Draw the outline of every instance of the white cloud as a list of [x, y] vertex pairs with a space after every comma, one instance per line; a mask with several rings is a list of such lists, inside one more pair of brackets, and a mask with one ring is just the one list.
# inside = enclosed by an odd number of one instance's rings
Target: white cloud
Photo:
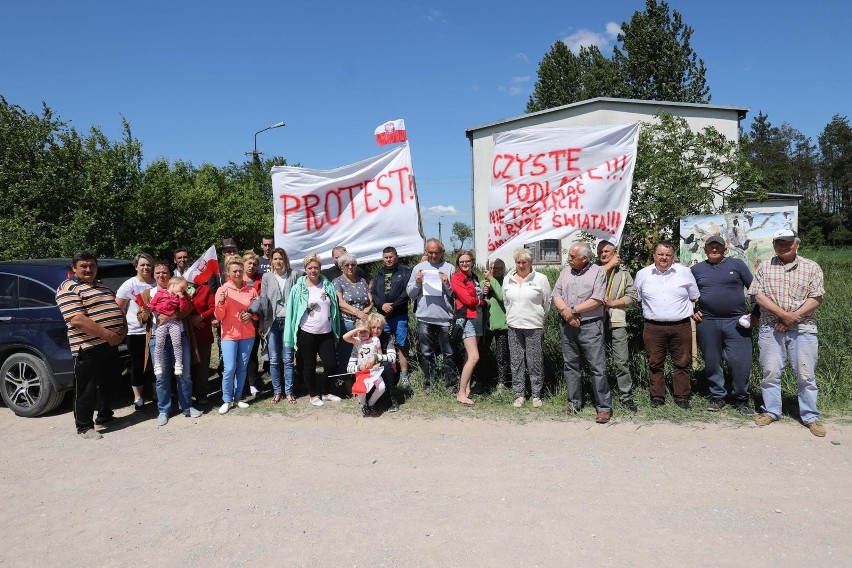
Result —
[[614, 22], [607, 22], [605, 28], [605, 32], [597, 32], [584, 28], [578, 30], [562, 39], [568, 49], [574, 53], [579, 53], [581, 47], [588, 47], [594, 45], [600, 49], [604, 49], [610, 45], [611, 40], [615, 40], [620, 30], [620, 26]]
[[529, 81], [530, 80], [530, 76], [528, 75], [526, 76], [520, 76], [512, 77], [511, 82], [514, 84], [525, 83]]
[[509, 94], [512, 96], [516, 96], [522, 93], [523, 89], [517, 86], [513, 86], [509, 88]]
[[452, 205], [438, 205], [421, 209], [421, 213], [424, 218], [436, 218], [442, 216], [457, 216], [462, 213]]
[[433, 8], [425, 8], [415, 7], [416, 10], [421, 18], [431, 23], [437, 22], [445, 24], [447, 23], [447, 19], [443, 18], [441, 12]]
[[606, 32], [612, 40], [616, 39], [621, 30], [620, 26], [614, 22], [608, 22], [606, 25]]
[[528, 57], [525, 53], [521, 52], [516, 52], [518, 53], [513, 54], [512, 59], [526, 63], [530, 62]]

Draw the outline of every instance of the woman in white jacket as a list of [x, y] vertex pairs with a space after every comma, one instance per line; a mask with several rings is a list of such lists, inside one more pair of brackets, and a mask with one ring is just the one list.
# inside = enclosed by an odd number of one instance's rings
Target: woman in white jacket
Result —
[[517, 409], [524, 405], [525, 399], [526, 374], [529, 374], [533, 407], [539, 408], [542, 404], [541, 393], [543, 385], [543, 341], [545, 320], [551, 304], [551, 286], [546, 276], [534, 270], [532, 266], [532, 257], [528, 248], [515, 249], [513, 256], [516, 265], [503, 280], [504, 301], [508, 328], [508, 337], [513, 391], [515, 398], [513, 404]]

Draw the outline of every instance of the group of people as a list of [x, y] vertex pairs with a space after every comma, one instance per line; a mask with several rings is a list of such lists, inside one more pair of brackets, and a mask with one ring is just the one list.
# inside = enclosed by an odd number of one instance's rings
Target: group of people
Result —
[[[814, 435], [825, 436], [816, 406], [816, 328], [813, 317], [824, 293], [820, 266], [797, 255], [799, 239], [791, 230], [781, 230], [774, 237], [775, 258], [761, 263], [754, 277], [742, 261], [725, 257], [725, 241], [716, 235], [705, 242], [706, 261], [689, 268], [675, 263], [674, 245], [663, 241], [653, 246], [654, 264], [638, 271], [635, 281], [622, 265], [613, 242], [600, 241], [594, 263], [590, 245], [578, 242], [569, 248], [569, 260], [552, 287], [547, 277], [534, 268], [530, 249], [514, 251], [514, 268], [507, 273], [504, 261], [496, 260], [479, 280], [472, 251], [460, 251], [454, 265], [444, 260], [444, 247], [438, 239], [427, 239], [422, 261], [411, 269], [401, 266], [395, 248], [384, 248], [382, 266], [371, 281], [342, 245], [332, 250], [334, 265], [323, 271], [319, 255], [307, 254], [301, 271], [292, 269], [287, 252], [264, 235], [261, 257], [251, 250], [240, 256], [234, 239], [224, 239], [222, 273], [203, 285], [183, 279], [192, 259], [186, 248], [174, 251], [174, 268], [142, 252], [133, 260], [137, 274], [113, 293], [97, 280], [97, 259], [86, 250], [74, 256], [71, 276], [57, 290], [57, 302], [68, 325], [69, 342], [75, 357], [75, 420], [78, 432], [85, 438], [101, 437], [93, 427], [113, 421], [108, 384], [118, 365], [117, 346], [127, 338], [135, 408], [143, 408], [143, 385], [154, 380], [160, 426], [168, 423], [175, 384], [179, 409], [187, 417], [202, 415], [192, 402], [206, 403], [212, 344], [220, 341], [222, 392], [221, 414], [248, 406], [244, 390], [257, 395], [260, 380], [259, 345], [267, 356], [273, 393], [270, 402], [296, 404], [294, 381], [298, 369], [313, 406], [342, 400], [329, 379], [345, 377], [368, 417], [383, 396], [391, 413], [399, 409], [397, 388], [409, 388], [409, 305], [414, 302], [424, 393], [428, 394], [440, 375], [462, 406], [473, 407], [471, 382], [483, 348], [495, 344], [496, 371], [493, 380], [498, 387], [512, 385], [514, 407], [542, 406], [544, 326], [552, 304], [558, 312], [569, 413], [578, 413], [584, 406], [582, 367], [588, 368], [597, 423], [608, 423], [614, 411], [606, 358], [609, 350], [619, 401], [631, 413], [637, 412], [629, 364], [627, 308], [638, 302], [644, 318], [643, 339], [648, 360], [651, 406], [665, 404], [664, 362], [672, 357], [674, 403], [689, 409], [691, 393], [692, 329], [694, 321], [711, 397], [706, 410], [717, 411], [727, 405], [722, 360], [730, 370], [736, 407], [743, 414], [754, 414], [747, 392], [752, 356], [751, 326], [758, 323], [764, 411], [754, 421], [767, 426], [781, 415], [780, 377], [788, 358], [798, 381], [801, 419]], [[744, 291], [753, 299], [755, 309], [749, 309]], [[318, 357], [325, 372], [317, 373]]]

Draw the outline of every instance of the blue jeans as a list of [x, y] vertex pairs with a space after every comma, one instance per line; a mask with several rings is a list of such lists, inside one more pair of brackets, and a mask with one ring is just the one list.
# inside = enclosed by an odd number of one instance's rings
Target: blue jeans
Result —
[[221, 346], [223, 360], [222, 393], [223, 402], [232, 402], [236, 400], [241, 400], [245, 383], [247, 368], [252, 347], [254, 343], [254, 337], [238, 340], [232, 340], [222, 339]]
[[432, 385], [434, 376], [437, 371], [437, 354], [435, 350], [439, 349], [443, 355], [443, 363], [445, 384], [448, 388], [458, 383], [459, 377], [458, 369], [453, 358], [453, 352], [449, 337], [449, 320], [446, 325], [433, 324], [424, 322], [418, 322], [418, 333], [422, 358], [422, 366], [424, 377], [424, 389]]
[[805, 425], [819, 419], [820, 415], [816, 406], [818, 390], [815, 377], [818, 351], [818, 336], [814, 333], [802, 333], [791, 330], [781, 333], [775, 332], [772, 326], [764, 325], [760, 327], [758, 343], [760, 352], [759, 358], [763, 373], [761, 388], [763, 399], [763, 411], [777, 418], [782, 414], [781, 376], [788, 358], [794, 375], [797, 381], [800, 418]]
[[738, 403], [748, 403], [748, 382], [752, 364], [752, 338], [751, 329], [745, 329], [737, 325], [738, 317], [718, 319], [706, 319], [696, 324], [697, 340], [705, 365], [705, 376], [713, 399], [724, 399], [726, 394], [722, 360], [727, 361], [731, 376], [734, 395]]
[[[177, 377], [177, 393], [180, 410], [188, 410], [192, 405], [191, 353], [189, 341], [186, 333], [182, 333], [181, 338], [183, 353], [183, 374]], [[172, 394], [173, 364], [168, 364], [164, 366], [162, 374], [155, 378], [155, 387], [157, 398], [158, 412], [164, 414], [169, 414], [171, 410]], [[168, 338], [165, 343], [165, 353], [166, 361], [174, 361], [173, 348]], [[152, 354], [156, 346], [156, 340], [153, 333], [149, 345], [149, 349]]]
[[285, 322], [285, 318], [276, 318], [270, 328], [267, 336], [267, 340], [270, 368], [270, 373], [272, 380], [274, 394], [281, 394], [282, 390], [281, 379], [283, 365], [284, 392], [289, 395], [293, 392], [294, 358], [294, 351], [292, 347], [283, 345], [283, 335]]

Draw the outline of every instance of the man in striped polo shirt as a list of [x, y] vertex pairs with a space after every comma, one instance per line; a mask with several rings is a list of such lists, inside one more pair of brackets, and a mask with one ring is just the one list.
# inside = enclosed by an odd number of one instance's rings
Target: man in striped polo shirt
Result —
[[[96, 423], [102, 425], [112, 422], [113, 416], [111, 401], [111, 382], [117, 378], [119, 373], [119, 361], [117, 347], [124, 339], [127, 332], [126, 321], [112, 291], [96, 279], [97, 273], [97, 258], [90, 251], [79, 251], [72, 259], [73, 276], [61, 283], [56, 292], [56, 301], [68, 328], [68, 338], [74, 361], [74, 417], [78, 434], [87, 439], [99, 439], [103, 436], [94, 429]], [[93, 421], [94, 412], [97, 408], [98, 414], [97, 420]]]

